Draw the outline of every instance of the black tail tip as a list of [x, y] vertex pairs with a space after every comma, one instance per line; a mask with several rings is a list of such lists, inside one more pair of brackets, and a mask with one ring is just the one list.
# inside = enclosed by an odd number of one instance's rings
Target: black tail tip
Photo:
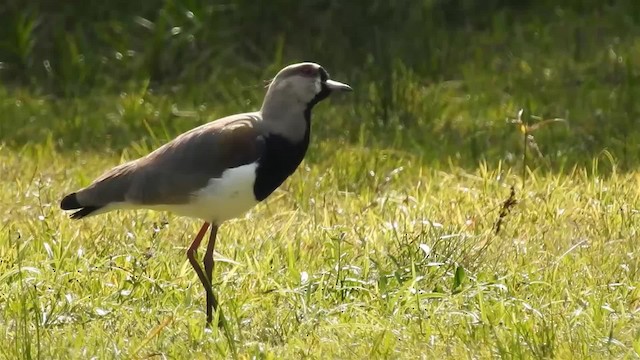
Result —
[[63, 210], [78, 210], [70, 215], [71, 219], [80, 219], [85, 217], [97, 210], [103, 206], [87, 206], [81, 205], [78, 201], [77, 197], [77, 193], [72, 193], [65, 196], [62, 200], [59, 207]]
[[73, 193], [66, 195], [62, 200], [59, 207], [63, 210], [70, 210], [82, 208], [83, 206], [78, 202], [76, 193]]

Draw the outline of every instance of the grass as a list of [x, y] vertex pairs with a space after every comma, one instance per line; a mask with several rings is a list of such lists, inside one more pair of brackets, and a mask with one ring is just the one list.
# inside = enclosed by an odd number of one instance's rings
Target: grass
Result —
[[[221, 229], [218, 250], [226, 260], [217, 263], [215, 287], [231, 327], [239, 358], [490, 358], [639, 358], [640, 336], [637, 326], [640, 298], [637, 237], [640, 176], [634, 173], [598, 172], [602, 162], [594, 161], [591, 169], [576, 168], [560, 174], [531, 170], [523, 189], [520, 172], [482, 164], [472, 172], [456, 166], [439, 170], [426, 167], [416, 155], [393, 149], [373, 149], [362, 144], [342, 144], [337, 152], [334, 140], [315, 137], [310, 159], [268, 202]], [[122, 159], [110, 152], [62, 152], [45, 143], [0, 150], [0, 170], [4, 178], [0, 192], [4, 223], [0, 236], [0, 306], [2, 310], [0, 355], [4, 358], [185, 358], [231, 357], [231, 349], [222, 331], [204, 331], [204, 298], [197, 278], [186, 261], [185, 250], [199, 224], [190, 220], [152, 212], [120, 212], [80, 222], [71, 221], [56, 207], [60, 197]], [[511, 186], [515, 187], [517, 203], [504, 218], [500, 233], [493, 228]], [[321, 109], [315, 123], [327, 121]]]
[[[635, 2], [532, 2], [520, 8], [495, 0], [478, 9], [473, 1], [459, 0], [462, 17], [444, 2], [413, 2], [405, 7], [375, 0], [369, 8], [357, 2], [329, 1], [325, 10], [313, 2], [291, 3], [281, 0], [270, 8], [239, 0], [227, 7], [194, 0], [151, 1], [125, 7], [93, 4], [50, 8], [34, 0], [25, 5], [13, 0], [0, 10], [0, 104], [0, 316], [0, 359], [90, 358], [309, 358], [352, 359], [477, 358], [640, 359], [640, 260], [636, 238], [640, 223], [638, 100], [640, 93], [640, 29]], [[184, 254], [200, 223], [161, 212], [122, 212], [74, 222], [58, 209], [59, 199], [117, 163], [140, 156], [181, 132], [221, 116], [257, 108], [263, 95], [263, 82], [285, 63], [310, 59], [323, 63], [335, 78], [351, 84], [356, 91], [319, 105], [314, 113], [311, 149], [302, 166], [266, 203], [220, 228], [214, 286], [231, 330], [204, 330], [204, 293]], [[317, 16], [294, 16], [291, 22], [279, 22], [278, 9]]]

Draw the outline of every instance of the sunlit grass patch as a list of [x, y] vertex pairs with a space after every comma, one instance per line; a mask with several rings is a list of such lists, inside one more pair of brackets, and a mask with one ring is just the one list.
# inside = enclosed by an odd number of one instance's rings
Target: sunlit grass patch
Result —
[[[471, 172], [454, 167], [446, 171], [430, 169], [410, 154], [379, 152], [379, 156], [370, 156], [371, 150], [357, 145], [336, 153], [330, 142], [318, 142], [312, 162], [307, 162], [267, 203], [221, 228], [215, 287], [230, 322], [239, 356], [312, 357], [379, 357], [402, 358], [456, 356], [559, 357], [613, 357], [638, 356], [637, 321], [640, 299], [635, 238], [638, 226], [637, 175], [591, 176], [581, 169], [567, 175], [532, 172], [523, 189], [518, 173], [485, 166]], [[198, 223], [166, 214], [140, 211], [115, 213], [81, 222], [71, 221], [56, 208], [60, 195], [120, 160], [116, 157], [99, 154], [61, 154], [44, 147], [18, 151], [2, 149], [2, 171], [17, 180], [2, 182], [0, 201], [5, 209], [0, 247], [2, 328], [4, 357], [46, 357], [181, 356], [230, 355], [227, 340], [217, 328], [212, 333], [204, 331], [203, 294], [184, 254]], [[496, 235], [494, 225], [513, 185], [518, 202], [504, 218], [501, 231]]]

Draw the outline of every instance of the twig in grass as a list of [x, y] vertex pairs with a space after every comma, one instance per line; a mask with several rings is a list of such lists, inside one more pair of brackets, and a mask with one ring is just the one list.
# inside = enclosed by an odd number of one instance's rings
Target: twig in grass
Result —
[[565, 119], [560, 118], [542, 119], [541, 117], [533, 115], [528, 115], [527, 118], [539, 120], [536, 124], [531, 124], [525, 119], [523, 119], [524, 109], [520, 109], [517, 114], [516, 118], [509, 121], [517, 126], [523, 138], [522, 169], [522, 188], [525, 189], [526, 178], [529, 158], [527, 151], [529, 148], [536, 151], [537, 156], [541, 159], [549, 166], [549, 161], [544, 156], [537, 143], [535, 138], [532, 133], [537, 130], [552, 123], [560, 122], [567, 123]]
[[513, 185], [510, 189], [510, 194], [508, 198], [503, 202], [499, 215], [499, 217], [494, 226], [496, 236], [500, 232], [503, 220], [509, 213], [512, 207], [516, 205], [517, 201], [515, 198], [515, 189]]

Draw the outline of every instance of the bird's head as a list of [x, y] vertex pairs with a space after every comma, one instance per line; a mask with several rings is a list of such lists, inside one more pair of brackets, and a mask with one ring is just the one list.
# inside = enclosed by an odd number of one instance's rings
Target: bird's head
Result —
[[310, 62], [304, 62], [287, 66], [280, 71], [278, 73], [270, 83], [268, 87], [267, 98], [278, 101], [285, 98], [306, 106], [311, 107], [320, 101], [328, 97], [332, 92], [341, 91], [352, 91], [349, 85], [330, 79], [326, 70], [318, 64]]

